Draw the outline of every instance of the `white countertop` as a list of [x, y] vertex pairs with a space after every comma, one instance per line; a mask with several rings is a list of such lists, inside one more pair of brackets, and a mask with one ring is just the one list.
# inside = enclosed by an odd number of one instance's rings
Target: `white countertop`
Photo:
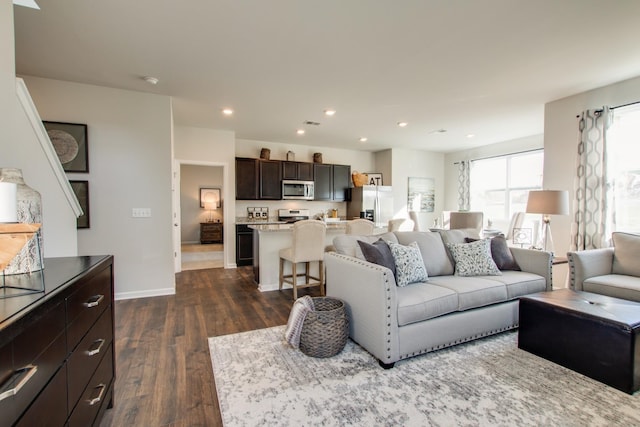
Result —
[[[264, 232], [287, 232], [292, 230], [294, 224], [288, 223], [278, 223], [260, 224], [253, 223], [249, 224], [249, 228], [259, 231]], [[331, 223], [327, 223], [327, 231], [336, 230], [345, 230], [346, 228], [345, 222], [333, 222]]]

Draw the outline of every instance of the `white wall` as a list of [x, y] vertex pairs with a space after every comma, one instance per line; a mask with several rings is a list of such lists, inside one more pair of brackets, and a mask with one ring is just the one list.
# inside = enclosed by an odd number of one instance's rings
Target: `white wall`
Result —
[[[426, 230], [432, 226], [434, 218], [438, 216], [443, 208], [444, 198], [444, 154], [434, 152], [393, 148], [391, 152], [391, 185], [393, 185], [395, 218], [408, 218], [408, 177], [433, 178], [435, 187], [435, 203], [434, 212], [424, 212], [418, 213], [419, 226], [421, 230]], [[384, 185], [388, 183], [383, 173]]]
[[[173, 258], [171, 208], [171, 103], [170, 97], [25, 76], [25, 81], [43, 120], [79, 123], [86, 123], [88, 128], [89, 174], [67, 174], [71, 179], [84, 179], [89, 181], [91, 229], [78, 230], [78, 251], [79, 255], [113, 254], [115, 261], [115, 285], [116, 299], [131, 298], [175, 293]], [[151, 208], [151, 218], [132, 218], [132, 208]]]
[[44, 253], [46, 257], [77, 255], [76, 218], [43, 151], [32, 127], [16, 95], [16, 84], [13, 23], [13, 6], [11, 1], [0, 1], [0, 126], [4, 135], [0, 140], [0, 167], [21, 168], [26, 184], [40, 192], [42, 197], [43, 223], [42, 228]]
[[[208, 221], [210, 216], [216, 222], [224, 222], [222, 206], [227, 201], [223, 190], [223, 167], [214, 166], [182, 165], [180, 175], [180, 181], [181, 243], [200, 243], [200, 223]], [[217, 188], [221, 190], [221, 208], [210, 211], [200, 207], [200, 188]]]

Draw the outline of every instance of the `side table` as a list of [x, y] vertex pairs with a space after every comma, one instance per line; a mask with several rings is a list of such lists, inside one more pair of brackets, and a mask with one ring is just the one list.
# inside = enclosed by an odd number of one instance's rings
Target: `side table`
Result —
[[223, 243], [223, 227], [222, 223], [206, 222], [208, 223], [200, 223], [200, 240], [201, 244], [216, 243]]

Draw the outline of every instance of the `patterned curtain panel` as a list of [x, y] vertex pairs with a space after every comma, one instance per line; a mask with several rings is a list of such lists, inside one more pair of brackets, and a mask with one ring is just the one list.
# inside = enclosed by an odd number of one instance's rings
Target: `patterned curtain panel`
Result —
[[470, 160], [465, 160], [458, 163], [458, 210], [462, 211], [466, 211], [470, 209]]
[[606, 107], [601, 109], [584, 111], [581, 115], [579, 122], [579, 141], [578, 145], [576, 175], [574, 182], [574, 216], [571, 232], [571, 250], [580, 250], [607, 247], [609, 243], [612, 225], [612, 213], [607, 207], [613, 208], [612, 198], [614, 193], [609, 190], [606, 171], [606, 152], [607, 130], [612, 121], [610, 109]]

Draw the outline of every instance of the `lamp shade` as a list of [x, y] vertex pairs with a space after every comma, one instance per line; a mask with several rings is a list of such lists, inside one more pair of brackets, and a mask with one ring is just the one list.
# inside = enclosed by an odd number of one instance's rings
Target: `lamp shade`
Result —
[[568, 191], [552, 190], [533, 190], [529, 192], [526, 210], [527, 213], [535, 213], [549, 215], [569, 215], [569, 202]]
[[204, 208], [209, 210], [216, 209], [216, 204], [213, 200], [212, 202], [206, 201], [204, 204]]

